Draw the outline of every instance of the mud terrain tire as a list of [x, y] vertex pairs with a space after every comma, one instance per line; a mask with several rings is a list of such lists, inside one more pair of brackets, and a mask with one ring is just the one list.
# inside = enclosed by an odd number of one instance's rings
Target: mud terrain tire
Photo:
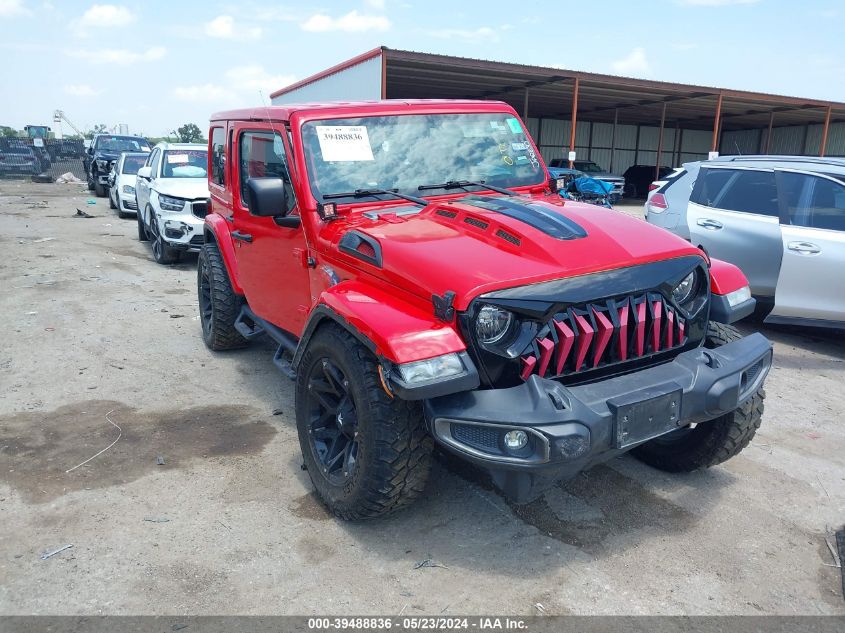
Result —
[[[750, 442], [761, 424], [764, 407], [765, 390], [759, 389], [755, 394], [734, 411], [690, 428], [681, 429], [650, 441], [632, 450], [632, 455], [645, 463], [658, 469], [670, 472], [688, 472], [717, 465], [740, 453]], [[704, 346], [711, 349], [741, 339], [742, 335], [731, 325], [709, 322]]]
[[243, 300], [234, 292], [222, 257], [216, 244], [212, 242], [204, 243], [199, 253], [197, 267], [197, 286], [203, 339], [207, 347], [215, 351], [241, 348], [247, 345], [247, 340], [235, 329], [234, 324], [240, 312]]
[[[296, 382], [296, 421], [304, 463], [318, 496], [334, 515], [347, 520], [366, 519], [391, 513], [409, 504], [423, 492], [429, 475], [433, 441], [426, 429], [421, 404], [390, 397], [382, 386], [376, 360], [370, 351], [353, 336], [338, 326], [329, 325], [320, 328], [310, 341], [298, 367]], [[333, 454], [341, 460], [332, 463]], [[335, 448], [342, 442], [345, 449]]]

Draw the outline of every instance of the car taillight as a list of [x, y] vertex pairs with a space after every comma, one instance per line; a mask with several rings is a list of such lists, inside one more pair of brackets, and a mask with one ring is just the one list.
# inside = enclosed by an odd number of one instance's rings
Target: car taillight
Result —
[[653, 181], [650, 185], [649, 183], [648, 190], [649, 192], [659, 188], [659, 185], [654, 182]]
[[654, 213], [661, 213], [668, 208], [668, 204], [665, 197], [662, 193], [656, 193], [651, 196], [648, 202], [648, 208], [649, 212]]

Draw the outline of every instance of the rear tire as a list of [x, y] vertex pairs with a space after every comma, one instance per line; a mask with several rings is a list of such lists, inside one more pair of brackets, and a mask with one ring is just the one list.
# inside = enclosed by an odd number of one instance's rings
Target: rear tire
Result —
[[[761, 388], [738, 408], [732, 412], [690, 428], [679, 429], [650, 441], [632, 450], [631, 454], [648, 465], [669, 472], [688, 472], [717, 465], [737, 455], [750, 443], [761, 424], [764, 407], [765, 391]], [[711, 349], [741, 339], [742, 335], [731, 325], [709, 322], [704, 346]]]
[[391, 397], [383, 389], [376, 360], [370, 351], [348, 332], [331, 324], [319, 330], [310, 341], [297, 370], [296, 387], [296, 420], [302, 454], [308, 472], [320, 500], [338, 517], [348, 520], [371, 518], [393, 512], [409, 504], [423, 492], [429, 475], [433, 442], [427, 431], [420, 404]]
[[244, 300], [234, 292], [222, 257], [217, 246], [213, 241], [204, 244], [199, 253], [197, 267], [197, 286], [203, 339], [207, 347], [215, 351], [241, 348], [247, 345], [247, 341], [234, 327]]
[[136, 215], [137, 219], [138, 231], [138, 241], [145, 242], [149, 240], [147, 232], [142, 215], [139, 209]]

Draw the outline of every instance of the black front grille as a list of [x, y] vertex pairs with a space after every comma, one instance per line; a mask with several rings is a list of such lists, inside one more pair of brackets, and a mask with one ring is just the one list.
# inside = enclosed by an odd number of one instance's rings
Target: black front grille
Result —
[[204, 236], [201, 234], [197, 235], [193, 235], [189, 242], [191, 246], [202, 246], [204, 243]]
[[610, 365], [625, 363], [683, 347], [688, 337], [686, 319], [658, 293], [646, 293], [641, 295], [571, 307], [557, 314], [543, 326], [536, 338], [521, 356], [520, 376], [524, 380], [535, 374], [544, 377], [566, 376]]
[[205, 218], [208, 212], [208, 206], [207, 202], [192, 202], [192, 214], [196, 217], [201, 218]]

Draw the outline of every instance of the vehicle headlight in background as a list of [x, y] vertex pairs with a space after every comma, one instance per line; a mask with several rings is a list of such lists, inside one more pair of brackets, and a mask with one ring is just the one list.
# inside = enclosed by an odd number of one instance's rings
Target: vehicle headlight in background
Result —
[[751, 292], [749, 286], [745, 286], [727, 294], [726, 297], [730, 307], [734, 307], [749, 300], [751, 297]]
[[401, 364], [397, 366], [403, 380], [408, 384], [423, 383], [439, 378], [444, 378], [461, 374], [465, 371], [462, 361], [457, 353], [449, 353], [447, 354], [424, 360]]
[[135, 190], [134, 186], [130, 185], [124, 185], [122, 188], [123, 193], [131, 195], [135, 195]]
[[508, 331], [513, 321], [513, 314], [509, 311], [489, 304], [481, 307], [476, 318], [475, 328], [478, 341], [485, 344], [491, 344], [500, 341]]
[[694, 270], [684, 278], [673, 290], [673, 297], [677, 304], [682, 305], [688, 301], [693, 296], [696, 289], [696, 273]]
[[181, 211], [185, 205], [185, 200], [164, 195], [159, 195], [159, 203], [162, 210], [171, 211]]

